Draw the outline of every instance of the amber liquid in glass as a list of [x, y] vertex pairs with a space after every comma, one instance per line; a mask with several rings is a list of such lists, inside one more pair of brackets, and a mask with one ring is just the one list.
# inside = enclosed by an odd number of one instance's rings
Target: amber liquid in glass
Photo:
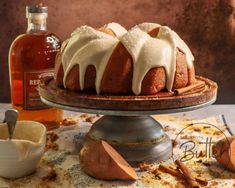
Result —
[[10, 76], [11, 90], [12, 106], [19, 111], [19, 120], [29, 120], [38, 121], [46, 125], [48, 129], [54, 128], [62, 121], [63, 115], [63, 111], [59, 109], [49, 107], [42, 103], [39, 96], [37, 86], [38, 88], [39, 80], [46, 77], [53, 76], [55, 59], [56, 54], [60, 47], [60, 41], [54, 34], [50, 33], [45, 30], [41, 30], [36, 27], [38, 29], [28, 29], [27, 33], [19, 36], [15, 39], [11, 46], [9, 54], [9, 64]]

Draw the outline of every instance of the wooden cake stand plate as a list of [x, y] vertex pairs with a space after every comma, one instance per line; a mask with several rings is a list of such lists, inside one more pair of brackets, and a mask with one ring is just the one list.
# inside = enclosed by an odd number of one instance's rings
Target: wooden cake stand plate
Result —
[[92, 93], [78, 92], [74, 92], [61, 88], [57, 87], [53, 79], [49, 79], [42, 82], [39, 86], [39, 93], [43, 102], [51, 106], [68, 110], [73, 111], [97, 114], [103, 114], [104, 116], [94, 123], [87, 135], [84, 143], [91, 141], [105, 140], [110, 144], [128, 161], [132, 163], [143, 161], [153, 161], [158, 162], [170, 158], [172, 154], [172, 145], [171, 141], [164, 131], [160, 123], [154, 119], [149, 115], [158, 114], [162, 114], [189, 111], [201, 108], [211, 104], [216, 100], [217, 88], [217, 84], [209, 79], [197, 76], [197, 80], [205, 83], [202, 87], [190, 90], [178, 95], [168, 92], [161, 92], [155, 95], [138, 96], [128, 95], [124, 96], [104, 95], [99, 95]]

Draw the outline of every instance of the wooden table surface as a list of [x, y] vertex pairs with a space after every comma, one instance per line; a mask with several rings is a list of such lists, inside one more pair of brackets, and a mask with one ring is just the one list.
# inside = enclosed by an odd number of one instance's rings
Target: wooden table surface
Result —
[[[74, 145], [72, 141], [74, 139], [69, 140], [72, 142], [65, 141], [65, 138], [69, 137], [69, 135], [73, 138], [73, 135], [80, 131], [81, 132], [85, 132], [82, 128], [88, 131], [91, 125], [87, 126], [85, 122], [79, 121], [79, 125], [74, 127], [74, 132], [69, 128], [66, 133], [66, 129], [62, 128], [60, 134], [58, 143], [60, 150], [48, 150], [44, 155], [44, 160], [42, 160], [35, 174], [27, 178], [23, 178], [11, 181], [9, 181], [0, 178], [0, 187], [6, 187], [8, 188], [13, 187], [17, 187], [13, 185], [22, 185], [23, 188], [29, 188], [36, 187], [42, 182], [40, 173], [44, 172], [43, 177], [48, 173], [45, 169], [49, 168], [45, 165], [52, 161], [56, 161], [55, 163], [56, 173], [58, 174], [58, 178], [54, 181], [48, 181], [48, 187], [68, 187], [67, 182], [72, 187], [87, 187], [78, 185], [82, 185], [87, 182], [88, 185], [102, 185], [102, 187], [137, 187], [134, 185], [149, 185], [145, 187], [153, 187], [152, 185], [156, 185], [154, 187], [165, 187], [161, 185], [163, 180], [159, 180], [154, 178], [150, 180], [147, 179], [149, 183], [145, 183], [145, 179], [149, 177], [149, 176], [143, 173], [139, 174], [139, 178], [137, 182], [129, 185], [122, 182], [104, 181], [96, 180], [82, 173], [79, 162], [78, 157], [76, 153], [71, 152]], [[174, 119], [178, 120], [173, 122], [169, 120], [165, 120], [164, 126], [168, 125], [173, 129], [169, 129], [167, 133], [171, 139], [175, 137], [174, 132], [179, 132], [185, 124], [183, 123], [185, 118], [202, 119], [214, 116], [214, 120], [218, 115], [223, 114], [232, 132], [235, 134], [235, 127], [233, 126], [235, 123], [235, 105], [211, 105], [202, 109], [191, 111], [190, 112], [173, 114], [176, 118]], [[228, 171], [224, 171], [219, 178], [214, 178], [209, 181], [209, 187], [231, 187], [234, 183], [235, 175]], [[197, 163], [193, 160], [186, 164], [193, 169], [199, 169], [199, 166], [205, 176], [209, 179], [207, 176], [209, 174], [213, 171], [217, 172], [213, 165], [210, 167], [206, 167], [202, 164]], [[11, 105], [9, 103], [7, 104], [0, 103], [0, 120], [2, 122], [5, 110], [10, 109]], [[166, 181], [170, 182], [174, 185], [178, 185], [179, 181], [173, 177], [166, 174], [160, 176]], [[65, 111], [64, 116], [66, 117], [76, 115], [80, 115], [80, 113], [76, 112]], [[64, 179], [66, 176], [63, 175], [63, 172], [70, 173], [70, 180]], [[163, 123], [164, 117], [154, 116], [157, 119]], [[196, 135], [199, 132], [195, 132]], [[166, 164], [168, 165], [169, 160]], [[197, 158], [194, 160], [198, 160]], [[222, 186], [226, 184], [226, 186]], [[69, 183], [74, 182], [71, 184]]]
[[[200, 109], [188, 112], [174, 114], [177, 116], [181, 116], [185, 114], [186, 114], [193, 119], [200, 119], [205, 118], [211, 116], [219, 115], [223, 114], [228, 125], [233, 133], [235, 134], [235, 104], [227, 105], [211, 105], [207, 107]], [[0, 103], [0, 123], [3, 119], [5, 110], [9, 109], [11, 108], [11, 104], [7, 103]], [[65, 117], [69, 116], [73, 114], [78, 114], [80, 113], [76, 112], [65, 111], [64, 115]]]

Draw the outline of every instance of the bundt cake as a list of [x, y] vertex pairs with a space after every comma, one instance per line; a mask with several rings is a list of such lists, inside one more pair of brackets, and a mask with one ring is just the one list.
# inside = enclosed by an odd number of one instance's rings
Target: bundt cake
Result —
[[122, 94], [149, 95], [155, 94], [163, 90], [171, 91], [175, 89], [182, 88], [195, 82], [195, 75], [193, 62], [194, 58], [190, 50], [183, 40], [172, 30], [168, 27], [153, 23], [143, 23], [135, 26], [128, 31], [123, 27], [116, 23], [109, 23], [98, 29], [87, 26], [82, 26], [78, 28], [72, 33], [70, 38], [63, 42], [60, 52], [57, 54], [55, 70], [55, 80], [57, 85], [73, 91], [95, 91], [99, 94], [113, 94], [117, 95]]

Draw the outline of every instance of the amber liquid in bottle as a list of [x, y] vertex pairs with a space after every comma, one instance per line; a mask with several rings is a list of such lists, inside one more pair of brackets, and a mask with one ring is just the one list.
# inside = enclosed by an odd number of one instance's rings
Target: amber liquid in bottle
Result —
[[[9, 53], [9, 62], [10, 78], [11, 90], [12, 106], [19, 111], [19, 120], [31, 120], [38, 121], [46, 125], [48, 129], [56, 128], [63, 117], [63, 111], [59, 109], [49, 107], [42, 102], [38, 93], [38, 86], [40, 79], [47, 77], [53, 76], [54, 72], [54, 66], [56, 54], [60, 47], [60, 41], [55, 35], [51, 33], [46, 30], [46, 19], [47, 13], [43, 16], [34, 18], [34, 13], [30, 13], [32, 14], [28, 21], [28, 26], [27, 33], [19, 36], [15, 39], [11, 46]], [[36, 13], [38, 15], [40, 14]]]

